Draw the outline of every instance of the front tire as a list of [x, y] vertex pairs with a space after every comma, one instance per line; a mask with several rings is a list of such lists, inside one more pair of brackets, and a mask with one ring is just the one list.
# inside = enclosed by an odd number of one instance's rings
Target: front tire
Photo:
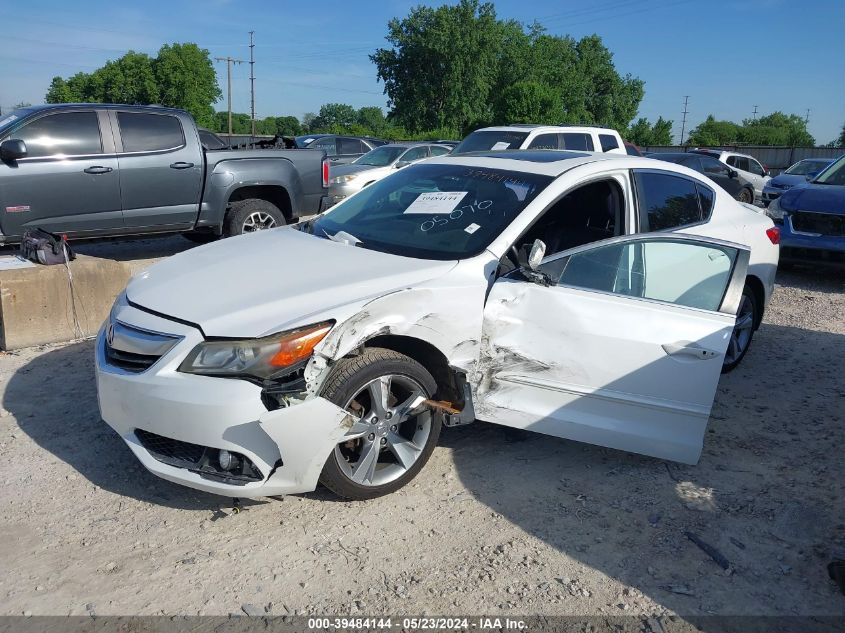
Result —
[[735, 369], [740, 363], [750, 347], [756, 325], [759, 321], [759, 310], [758, 301], [750, 285], [745, 285], [740, 302], [736, 323], [730, 338], [721, 373], [727, 373]]
[[437, 388], [435, 380], [424, 367], [409, 357], [388, 349], [366, 348], [360, 355], [343, 359], [336, 364], [321, 390], [321, 395], [349, 412], [355, 418], [346, 439], [333, 450], [321, 473], [320, 482], [338, 496], [353, 500], [370, 499], [394, 492], [412, 480], [430, 458], [441, 431], [441, 418], [422, 402], [432, 397]]
[[234, 236], [283, 226], [287, 223], [283, 212], [274, 204], [266, 200], [253, 198], [232, 203], [231, 208], [226, 217], [224, 231], [226, 236]]

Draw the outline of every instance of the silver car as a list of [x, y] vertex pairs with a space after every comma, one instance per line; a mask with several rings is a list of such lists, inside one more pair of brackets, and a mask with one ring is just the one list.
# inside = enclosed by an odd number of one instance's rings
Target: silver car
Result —
[[395, 170], [427, 158], [448, 154], [452, 148], [446, 145], [426, 143], [391, 143], [374, 149], [346, 165], [332, 166], [329, 193], [329, 204], [335, 204], [366, 186], [390, 174]]

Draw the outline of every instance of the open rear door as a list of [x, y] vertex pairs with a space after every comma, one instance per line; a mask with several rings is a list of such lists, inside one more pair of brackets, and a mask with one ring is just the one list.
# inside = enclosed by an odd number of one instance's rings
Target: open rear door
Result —
[[549, 276], [549, 286], [525, 280], [517, 272], [495, 281], [485, 308], [479, 379], [474, 384], [478, 419], [547, 434], [687, 463], [697, 462], [746, 275], [749, 251], [740, 245], [702, 237], [673, 234], [643, 234], [610, 239], [561, 253], [543, 262], [539, 269]]

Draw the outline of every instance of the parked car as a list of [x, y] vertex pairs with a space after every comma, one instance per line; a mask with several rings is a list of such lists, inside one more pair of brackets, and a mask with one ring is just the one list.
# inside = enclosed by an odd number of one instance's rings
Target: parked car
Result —
[[752, 186], [739, 180], [737, 171], [731, 168], [709, 155], [689, 152], [667, 152], [665, 153], [650, 153], [648, 158], [680, 164], [704, 175], [727, 191], [732, 197], [741, 202], [752, 203], [754, 199], [754, 195]]
[[348, 164], [333, 167], [329, 193], [329, 204], [334, 204], [360, 190], [364, 187], [390, 174], [392, 170], [401, 168], [432, 156], [440, 156], [448, 154], [453, 148], [443, 145], [411, 142], [407, 143], [391, 143], [374, 149]]
[[[397, 171], [314, 218], [298, 225], [228, 240], [168, 257], [133, 279], [117, 300], [96, 341], [96, 375], [100, 412], [148, 470], [168, 480], [219, 494], [244, 498], [311, 491], [321, 482], [340, 496], [362, 500], [394, 491], [410, 481], [429, 459], [442, 427], [480, 420], [688, 463], [698, 460], [720, 372], [736, 366], [746, 351], [772, 291], [778, 258], [777, 231], [769, 218], [740, 204], [699, 174], [679, 165], [626, 156], [540, 151], [495, 151], [469, 156], [433, 158]], [[297, 275], [279, 274], [279, 254], [301, 265]]]
[[629, 155], [634, 156], [638, 156], [642, 157], [644, 155], [638, 146], [634, 144], [627, 141], [624, 141], [625, 152]]
[[805, 184], [791, 187], [770, 203], [765, 212], [781, 227], [783, 257], [787, 260], [816, 263], [845, 264], [845, 156], [842, 156]]
[[519, 149], [537, 149], [568, 150], [626, 154], [624, 143], [617, 131], [607, 128], [573, 125], [549, 126], [529, 124], [512, 124], [514, 125], [483, 128], [470, 133], [453, 151], [454, 155], [480, 151], [495, 151]]
[[309, 143], [305, 147], [311, 149], [320, 149], [324, 151], [333, 165], [338, 164], [348, 163], [377, 147], [384, 145], [387, 141], [370, 137], [360, 137], [329, 135], [322, 135]]
[[36, 227], [74, 237], [82, 237], [171, 232], [185, 232], [191, 235], [234, 235], [293, 222], [301, 214], [313, 214], [326, 206], [329, 168], [323, 152], [292, 150], [204, 151], [194, 119], [184, 111], [159, 107], [92, 104], [33, 106], [18, 110], [0, 121], [0, 243], [18, 242], [25, 230]]
[[770, 179], [769, 170], [752, 156], [730, 151], [696, 148], [689, 151], [713, 157], [737, 171], [739, 180], [752, 187], [755, 197], [751, 200], [741, 200], [752, 204], [755, 200], [762, 200], [763, 189]]
[[782, 173], [768, 181], [764, 187], [762, 197], [763, 204], [767, 206], [770, 202], [778, 197], [786, 190], [798, 184], [803, 184], [814, 177], [826, 167], [832, 163], [834, 159], [824, 158], [808, 158], [797, 162]]

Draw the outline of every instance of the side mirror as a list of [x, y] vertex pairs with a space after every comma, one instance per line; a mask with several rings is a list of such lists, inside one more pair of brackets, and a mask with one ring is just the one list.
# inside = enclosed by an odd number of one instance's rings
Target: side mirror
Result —
[[546, 246], [542, 240], [536, 239], [533, 244], [529, 253], [527, 262], [527, 266], [531, 271], [536, 271], [545, 256]]
[[411, 162], [409, 161], [399, 161], [395, 164], [394, 168], [396, 169], [400, 169], [405, 167], [411, 164]]
[[522, 274], [528, 281], [547, 286], [551, 284], [549, 277], [538, 269], [545, 255], [546, 249], [545, 243], [541, 239], [536, 239], [529, 249], [528, 245], [524, 245], [518, 253], [518, 263]]
[[0, 143], [0, 160], [7, 161], [14, 161], [26, 157], [27, 153], [26, 145], [24, 141], [19, 139], [8, 139]]
[[737, 171], [732, 169], [728, 169], [728, 172], [729, 178], [736, 179], [738, 175], [738, 173]]

